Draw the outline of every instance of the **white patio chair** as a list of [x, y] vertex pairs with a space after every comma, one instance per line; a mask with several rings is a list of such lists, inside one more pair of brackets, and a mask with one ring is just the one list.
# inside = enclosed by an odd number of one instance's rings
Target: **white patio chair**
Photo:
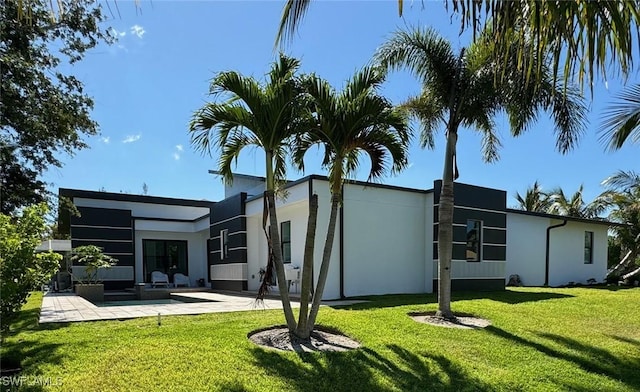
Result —
[[164, 285], [165, 287], [169, 287], [169, 279], [168, 275], [160, 271], [153, 271], [151, 274], [151, 284], [152, 288], [154, 288], [159, 285]]
[[181, 285], [183, 286], [190, 287], [189, 277], [181, 273], [175, 273], [173, 277], [174, 283], [174, 287], [176, 287], [176, 288]]

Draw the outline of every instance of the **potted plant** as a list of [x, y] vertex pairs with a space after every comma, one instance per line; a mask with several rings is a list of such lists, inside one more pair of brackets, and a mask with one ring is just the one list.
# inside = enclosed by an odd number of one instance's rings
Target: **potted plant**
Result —
[[78, 281], [76, 285], [76, 294], [92, 302], [100, 302], [104, 301], [104, 286], [98, 278], [98, 271], [101, 269], [106, 269], [110, 268], [118, 262], [118, 260], [103, 253], [103, 249], [94, 245], [87, 245], [74, 248], [71, 259], [73, 263], [79, 264], [85, 267], [84, 274], [80, 279], [74, 279]]

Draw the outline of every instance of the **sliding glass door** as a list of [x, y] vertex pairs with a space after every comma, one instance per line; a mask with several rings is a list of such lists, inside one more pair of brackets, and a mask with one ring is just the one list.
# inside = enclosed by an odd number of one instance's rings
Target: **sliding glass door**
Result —
[[143, 269], [146, 283], [151, 281], [151, 273], [154, 271], [159, 271], [169, 275], [170, 281], [173, 281], [173, 275], [176, 273], [181, 273], [188, 276], [188, 264], [187, 241], [165, 240], [157, 240], [143, 239]]

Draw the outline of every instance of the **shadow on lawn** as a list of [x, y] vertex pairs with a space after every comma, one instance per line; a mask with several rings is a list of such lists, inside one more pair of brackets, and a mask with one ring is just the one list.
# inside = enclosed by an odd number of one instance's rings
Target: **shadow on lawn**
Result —
[[[542, 291], [540, 292], [525, 292], [506, 290], [505, 291], [477, 292], [479, 291], [459, 292], [452, 292], [452, 301], [484, 299], [511, 304], [515, 304], [548, 300], [553, 299], [561, 299], [574, 297], [573, 295]], [[421, 305], [433, 303], [437, 303], [437, 296], [434, 294], [416, 294], [412, 295], [391, 295], [371, 297], [365, 297], [361, 298], [371, 302], [367, 302], [343, 306], [335, 306], [336, 308], [352, 310], [364, 310], [411, 305]]]
[[[548, 356], [573, 363], [588, 372], [600, 375], [605, 375], [611, 379], [618, 380], [636, 390], [640, 390], [640, 357], [627, 357], [620, 355], [616, 355], [604, 349], [588, 345], [574, 339], [559, 335], [546, 333], [537, 333], [541, 337], [546, 339], [558, 346], [563, 346], [564, 350], [520, 337], [494, 326], [490, 326], [484, 329], [490, 333], [519, 344], [533, 348]], [[574, 383], [566, 386], [572, 389], [579, 389], [588, 390], [587, 386], [580, 386]]]
[[[46, 330], [54, 330], [65, 327], [69, 324], [48, 324], [38, 325], [40, 312], [40, 308], [32, 308], [34, 309], [21, 310], [11, 324], [10, 330], [6, 337], [6, 341], [2, 345], [1, 353], [2, 359], [1, 368], [2, 372], [2, 376], [17, 377], [21, 376], [23, 372], [32, 375], [36, 375], [41, 374], [40, 366], [46, 364], [59, 364], [63, 356], [62, 344], [37, 344], [30, 340], [19, 338], [20, 334]], [[34, 391], [43, 390], [43, 387], [38, 385], [30, 385], [28, 389]]]
[[480, 391], [491, 390], [495, 388], [470, 375], [460, 366], [443, 356], [422, 353], [416, 354], [396, 345], [388, 345], [388, 354], [382, 355], [368, 348], [364, 348], [342, 353], [299, 353], [302, 362], [295, 357], [270, 350], [253, 349], [256, 365], [266, 370], [269, 375], [284, 379], [289, 390], [304, 391], [385, 391], [389, 390], [418, 391], [432, 390], [443, 391], [452, 391], [469, 390]]

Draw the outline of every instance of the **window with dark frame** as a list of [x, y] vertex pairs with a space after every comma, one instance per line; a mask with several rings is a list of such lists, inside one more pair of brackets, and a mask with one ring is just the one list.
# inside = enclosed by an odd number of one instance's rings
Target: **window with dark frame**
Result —
[[291, 263], [291, 221], [281, 222], [281, 244], [283, 260], [284, 263]]
[[482, 222], [478, 220], [467, 220], [466, 237], [466, 261], [471, 262], [481, 262], [481, 242]]
[[228, 258], [229, 256], [228, 235], [228, 229], [224, 229], [220, 231], [220, 244], [221, 254], [220, 259], [223, 260]]
[[593, 262], [593, 232], [587, 231], [585, 231], [584, 242], [584, 263], [587, 264], [592, 264]]

